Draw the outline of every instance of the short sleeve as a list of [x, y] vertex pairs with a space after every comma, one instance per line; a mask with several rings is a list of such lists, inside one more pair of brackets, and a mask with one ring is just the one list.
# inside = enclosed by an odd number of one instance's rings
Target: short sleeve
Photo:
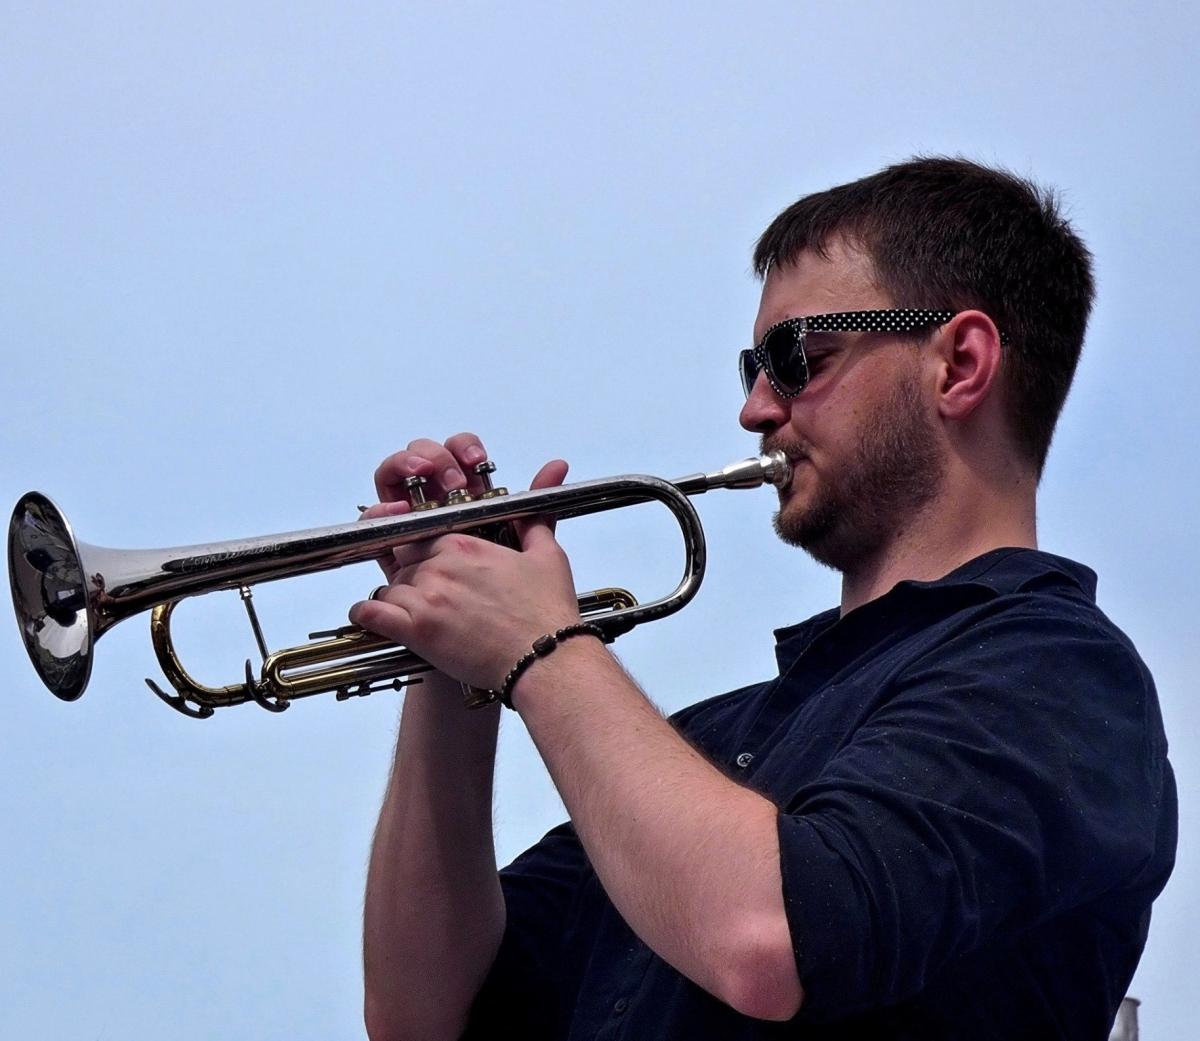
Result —
[[497, 956], [473, 1005], [463, 1041], [481, 1041], [502, 1036], [522, 1037], [523, 1041], [536, 1041], [558, 1037], [579, 982], [566, 953], [572, 913], [582, 877], [591, 868], [571, 824], [565, 823], [550, 832], [499, 873], [506, 909], [505, 930]]
[[912, 998], [947, 963], [993, 942], [1003, 930], [1015, 935], [1112, 891], [1146, 889], [1145, 906], [1165, 881], [1173, 855], [1169, 766], [1151, 678], [1130, 644], [1099, 615], [1068, 609], [1046, 612], [1027, 606], [996, 612], [897, 673], [890, 693], [828, 762], [824, 770], [780, 808], [779, 834], [785, 903], [806, 1000], [802, 1015], [825, 1020]]

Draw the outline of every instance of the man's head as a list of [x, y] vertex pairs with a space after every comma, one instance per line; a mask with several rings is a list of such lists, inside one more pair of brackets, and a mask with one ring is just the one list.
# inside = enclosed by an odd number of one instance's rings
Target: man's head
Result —
[[[806, 334], [808, 384], [797, 397], [784, 397], [760, 374], [741, 414], [742, 425], [763, 435], [763, 450], [784, 450], [793, 464], [791, 484], [783, 491], [775, 529], [784, 540], [807, 550], [816, 560], [846, 573], [877, 557], [939, 492], [946, 469], [946, 451], [931, 416], [924, 372], [928, 365], [908, 338], [886, 333], [810, 332]], [[890, 306], [887, 295], [877, 284], [868, 256], [836, 237], [821, 254], [806, 250], [790, 262], [780, 262], [767, 274], [756, 329], [756, 339], [769, 327], [798, 315], [873, 311]]]
[[1001, 378], [1009, 427], [1017, 450], [1039, 475], [1078, 361], [1094, 293], [1090, 253], [1060, 213], [1054, 195], [1024, 179], [962, 159], [917, 158], [848, 184], [804, 197], [778, 215], [759, 239], [754, 254], [754, 269], [764, 279], [773, 267], [794, 264], [804, 253], [827, 257], [832, 244], [844, 242], [867, 258], [875, 282], [893, 307], [983, 311], [1005, 336]]

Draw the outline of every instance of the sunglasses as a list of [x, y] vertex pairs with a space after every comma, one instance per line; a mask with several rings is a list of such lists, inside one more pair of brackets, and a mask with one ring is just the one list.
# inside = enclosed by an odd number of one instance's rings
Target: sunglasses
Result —
[[769, 383], [777, 395], [786, 398], [798, 396], [809, 382], [809, 366], [806, 351], [806, 341], [808, 332], [864, 332], [907, 333], [949, 321], [956, 312], [948, 310], [902, 308], [843, 312], [789, 318], [771, 327], [755, 348], [742, 350], [739, 355], [739, 369], [744, 392], [749, 396], [760, 372], [765, 372]]

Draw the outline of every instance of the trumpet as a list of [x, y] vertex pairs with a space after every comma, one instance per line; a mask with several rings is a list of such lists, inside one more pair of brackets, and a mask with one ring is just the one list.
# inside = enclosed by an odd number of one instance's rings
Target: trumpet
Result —
[[[252, 702], [272, 711], [284, 711], [294, 699], [333, 692], [339, 700], [408, 685], [432, 668], [411, 650], [351, 625], [310, 635], [310, 643], [269, 652], [252, 601], [252, 585], [380, 558], [396, 546], [462, 532], [500, 540], [512, 521], [534, 517], [563, 520], [647, 502], [662, 503], [678, 521], [685, 557], [683, 573], [674, 591], [643, 604], [625, 589], [607, 588], [579, 595], [579, 609], [585, 620], [599, 626], [607, 643], [640, 624], [671, 615], [692, 600], [703, 578], [706, 561], [705, 535], [690, 497], [718, 488], [786, 487], [792, 468], [781, 451], [671, 481], [645, 475], [628, 475], [514, 493], [492, 486], [490, 461], [475, 468], [485, 488], [479, 497], [452, 491], [445, 504], [425, 501], [418, 486], [410, 489], [413, 511], [402, 515], [232, 541], [157, 550], [118, 550], [78, 543], [63, 512], [42, 492], [29, 492], [16, 503], [8, 531], [8, 561], [14, 606], [25, 647], [41, 680], [54, 695], [67, 702], [79, 699], [89, 682], [96, 640], [118, 622], [149, 609], [152, 645], [172, 691], [147, 678], [147, 685], [167, 704], [192, 718], [208, 718], [215, 709]], [[169, 622], [180, 599], [226, 589], [239, 589], [263, 662], [257, 673], [248, 659], [243, 680], [220, 688], [200, 684], [184, 668], [174, 648]], [[492, 693], [467, 690], [467, 704], [472, 707], [490, 702]]]

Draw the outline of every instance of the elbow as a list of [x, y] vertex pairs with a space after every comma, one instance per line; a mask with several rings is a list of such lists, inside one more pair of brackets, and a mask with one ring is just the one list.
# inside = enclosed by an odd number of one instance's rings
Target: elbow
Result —
[[364, 1023], [366, 1036], [371, 1041], [390, 1041], [395, 1037], [378, 1002], [367, 993], [364, 1003]]
[[402, 1033], [397, 1025], [387, 1012], [385, 1006], [368, 991], [365, 997], [364, 1006], [364, 1023], [366, 1035], [369, 1041], [401, 1041]]
[[411, 1041], [418, 1038], [424, 1041], [431, 1039], [444, 1039], [450, 1041], [458, 1037], [461, 1031], [455, 1032], [436, 1020], [420, 1022], [398, 1015], [395, 1007], [389, 1008], [387, 1004], [367, 993], [364, 1003], [364, 1024], [367, 1041]]
[[750, 947], [741, 957], [730, 960], [720, 977], [718, 998], [741, 1014], [754, 1019], [783, 1022], [792, 1019], [798, 1012], [803, 1002], [804, 994], [795, 963], [795, 957], [789, 944], [758, 944]]

